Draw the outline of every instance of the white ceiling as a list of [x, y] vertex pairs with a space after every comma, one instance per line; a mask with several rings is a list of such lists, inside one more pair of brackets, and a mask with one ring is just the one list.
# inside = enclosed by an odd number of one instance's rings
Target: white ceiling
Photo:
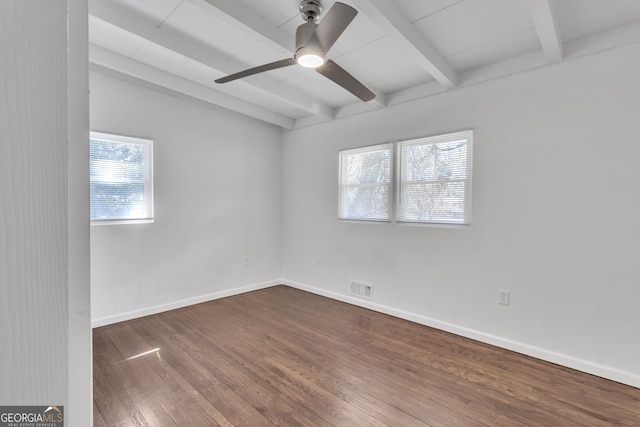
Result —
[[[224, 84], [213, 82], [217, 78], [249, 68], [293, 56], [295, 29], [303, 22], [298, 10], [299, 0], [90, 0], [90, 60], [92, 69], [121, 77], [232, 110], [287, 129], [292, 129], [392, 105], [535, 68], [552, 65], [626, 44], [640, 42], [640, 0], [342, 0], [358, 10], [358, 14], [327, 55], [376, 94], [376, 99], [365, 103], [341, 87], [317, 73], [296, 65], [266, 72]], [[324, 11], [328, 11], [336, 1], [322, 0]]]

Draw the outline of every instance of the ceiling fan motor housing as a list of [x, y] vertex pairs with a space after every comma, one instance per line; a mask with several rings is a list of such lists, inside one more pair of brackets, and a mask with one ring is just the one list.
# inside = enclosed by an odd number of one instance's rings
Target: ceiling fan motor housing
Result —
[[320, 14], [322, 11], [322, 6], [318, 0], [302, 0], [299, 6], [300, 12], [304, 21], [309, 22], [316, 22], [319, 18]]
[[301, 48], [305, 46], [314, 32], [317, 26], [317, 24], [313, 22], [308, 22], [303, 24], [302, 24], [297, 28], [296, 33], [296, 52]]

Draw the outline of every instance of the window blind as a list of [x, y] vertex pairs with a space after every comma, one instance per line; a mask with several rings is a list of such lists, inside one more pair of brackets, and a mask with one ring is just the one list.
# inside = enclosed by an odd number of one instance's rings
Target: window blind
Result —
[[392, 144], [384, 144], [375, 146], [351, 150], [340, 151], [340, 189], [339, 218], [346, 219], [390, 221], [392, 169]]
[[410, 222], [465, 224], [469, 223], [472, 130], [439, 136], [403, 141], [398, 144], [400, 169], [398, 208], [398, 221]]
[[153, 219], [153, 173], [152, 157], [153, 141], [145, 139], [103, 134], [92, 132], [90, 136], [90, 212], [92, 221], [107, 221], [140, 220], [149, 221]]

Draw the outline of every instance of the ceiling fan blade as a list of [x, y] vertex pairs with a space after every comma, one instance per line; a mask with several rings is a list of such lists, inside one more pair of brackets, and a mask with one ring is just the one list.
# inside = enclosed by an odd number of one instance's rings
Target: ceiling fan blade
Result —
[[325, 64], [317, 68], [316, 71], [338, 84], [365, 102], [375, 98], [375, 94], [372, 92], [356, 79], [332, 60], [328, 60]]
[[215, 80], [216, 83], [226, 83], [238, 79], [253, 75], [259, 73], [271, 70], [288, 66], [296, 64], [296, 60], [293, 58], [289, 58], [287, 59], [281, 60], [266, 64], [256, 67], [252, 68], [220, 78]]
[[356, 9], [343, 3], [336, 2], [320, 21], [315, 31], [307, 43], [309, 45], [315, 45], [320, 44], [326, 54], [358, 13]]

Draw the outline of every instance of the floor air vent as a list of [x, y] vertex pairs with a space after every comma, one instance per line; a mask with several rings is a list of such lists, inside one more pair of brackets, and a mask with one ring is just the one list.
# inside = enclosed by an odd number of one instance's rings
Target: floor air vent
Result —
[[373, 296], [373, 286], [367, 283], [355, 280], [351, 280], [350, 285], [351, 294], [365, 299], [372, 300]]

